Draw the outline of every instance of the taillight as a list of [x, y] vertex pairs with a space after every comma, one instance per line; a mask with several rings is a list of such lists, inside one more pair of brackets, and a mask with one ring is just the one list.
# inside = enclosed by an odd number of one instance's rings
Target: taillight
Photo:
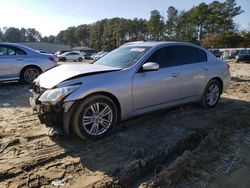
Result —
[[55, 62], [55, 58], [51, 56], [50, 55], [49, 60]]

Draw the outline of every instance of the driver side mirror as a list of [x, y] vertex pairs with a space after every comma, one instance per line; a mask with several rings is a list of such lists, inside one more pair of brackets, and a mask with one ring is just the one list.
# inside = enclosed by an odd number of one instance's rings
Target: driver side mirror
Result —
[[148, 62], [144, 64], [143, 63], [142, 70], [145, 71], [154, 71], [159, 70], [159, 64], [154, 62]]

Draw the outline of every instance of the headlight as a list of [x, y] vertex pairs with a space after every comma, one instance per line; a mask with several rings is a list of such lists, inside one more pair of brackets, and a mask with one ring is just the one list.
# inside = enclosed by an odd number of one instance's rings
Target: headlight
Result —
[[43, 93], [39, 99], [39, 101], [44, 102], [55, 102], [59, 101], [69, 94], [71, 93], [80, 87], [80, 85], [75, 85], [71, 86], [65, 87], [53, 89], [51, 90], [47, 90]]

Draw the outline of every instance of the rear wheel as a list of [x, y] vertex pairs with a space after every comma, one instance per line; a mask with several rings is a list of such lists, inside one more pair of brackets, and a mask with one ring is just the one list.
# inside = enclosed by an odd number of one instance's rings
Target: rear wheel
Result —
[[78, 105], [72, 119], [73, 119], [72, 123], [72, 127], [76, 135], [83, 139], [85, 138], [93, 140], [95, 140], [103, 137], [110, 133], [110, 132], [117, 122], [118, 113], [117, 110], [116, 106], [113, 101], [109, 98], [103, 95], [94, 95], [87, 98]]
[[21, 73], [21, 80], [27, 83], [32, 83], [42, 72], [40, 68], [34, 66], [30, 66], [25, 68], [24, 68]]
[[83, 60], [82, 56], [81, 58], [80, 56], [78, 59], [78, 62], [82, 62]]
[[66, 62], [67, 59], [64, 57], [60, 60], [63, 62]]
[[218, 81], [214, 79], [212, 80], [210, 80], [207, 85], [204, 91], [201, 103], [203, 107], [208, 108], [210, 108], [216, 106], [220, 98], [221, 92], [221, 87], [222, 87]]

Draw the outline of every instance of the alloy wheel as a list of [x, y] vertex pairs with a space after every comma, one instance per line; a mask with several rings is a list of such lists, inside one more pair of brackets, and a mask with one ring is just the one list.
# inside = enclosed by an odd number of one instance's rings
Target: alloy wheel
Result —
[[40, 71], [36, 68], [30, 67], [31, 68], [27, 68], [24, 72], [23, 77], [25, 82], [30, 83], [31, 83], [40, 75]]
[[220, 94], [219, 86], [215, 83], [212, 83], [208, 88], [206, 94], [206, 100], [208, 105], [212, 106], [216, 104], [219, 98]]
[[93, 135], [100, 135], [104, 133], [108, 130], [112, 123], [113, 119], [113, 113], [110, 106], [107, 104], [103, 102], [96, 102], [87, 108], [84, 113], [83, 116], [82, 122], [83, 128], [88, 134]]

